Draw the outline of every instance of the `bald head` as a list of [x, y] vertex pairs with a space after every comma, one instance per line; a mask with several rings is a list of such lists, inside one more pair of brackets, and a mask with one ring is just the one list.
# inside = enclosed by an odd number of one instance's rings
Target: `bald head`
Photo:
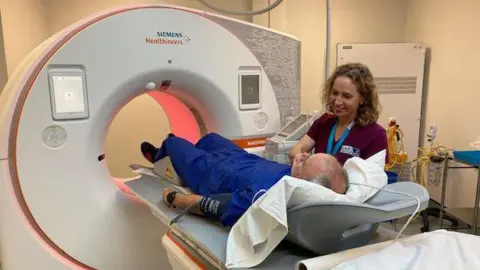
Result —
[[307, 180], [314, 182], [331, 189], [336, 192], [341, 194], [345, 193], [348, 187], [348, 176], [345, 171], [339, 163], [334, 156], [321, 153], [319, 153], [310, 156], [303, 161], [303, 164], [297, 164], [299, 169], [297, 172], [297, 177], [302, 179]]

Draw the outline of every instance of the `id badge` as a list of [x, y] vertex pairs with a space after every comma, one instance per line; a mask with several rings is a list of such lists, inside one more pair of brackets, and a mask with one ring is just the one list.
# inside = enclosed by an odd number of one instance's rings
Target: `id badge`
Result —
[[346, 154], [351, 156], [358, 157], [360, 156], [360, 149], [351, 146], [345, 145], [344, 144], [341, 148], [340, 153]]

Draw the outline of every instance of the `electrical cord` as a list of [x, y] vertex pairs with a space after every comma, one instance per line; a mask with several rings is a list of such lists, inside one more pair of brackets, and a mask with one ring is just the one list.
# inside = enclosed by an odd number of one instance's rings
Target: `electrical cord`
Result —
[[186, 214], [194, 207], [195, 207], [200, 204], [202, 200], [198, 200], [198, 201], [189, 205], [188, 207], [181, 211], [181, 213], [179, 214], [174, 218], [170, 221], [169, 226], [170, 226], [176, 223]]
[[272, 4], [264, 8], [254, 11], [234, 11], [223, 9], [216, 7], [204, 0], [197, 0], [201, 3], [207, 7], [217, 12], [218, 12], [231, 15], [248, 15], [246, 16], [253, 15], [257, 15], [265, 13], [270, 11], [275, 8], [283, 2], [283, 0], [278, 0], [276, 1]]
[[[388, 171], [392, 169], [395, 165], [400, 164], [401, 166], [398, 175], [400, 176], [403, 172], [406, 161], [400, 153], [404, 153], [404, 143], [403, 139], [404, 137], [403, 132], [399, 126], [395, 122], [387, 131], [387, 143], [389, 158], [389, 163], [385, 165], [385, 169]], [[400, 148], [397, 144], [397, 140], [400, 144]]]
[[[452, 150], [442, 146], [438, 146], [436, 147], [432, 147], [428, 149], [424, 147], [418, 148], [421, 153], [417, 158], [411, 162], [416, 164], [411, 168], [411, 174], [415, 181], [425, 187], [427, 186], [427, 182], [425, 178], [425, 173], [432, 158], [437, 156], [445, 158], [448, 158], [448, 152]], [[416, 168], [420, 168], [419, 174], [421, 174], [419, 178], [415, 176], [414, 171]]]
[[265, 193], [268, 191], [266, 189], [262, 189], [258, 191], [254, 196], [251, 203], [253, 204], [255, 201], [256, 196], [260, 193], [262, 192]]
[[420, 199], [417, 197], [407, 193], [397, 191], [393, 191], [385, 188], [381, 188], [365, 184], [355, 183], [350, 183], [350, 185], [356, 185], [368, 187], [373, 188], [395, 194], [403, 195], [414, 198], [417, 202], [417, 206], [415, 210], [411, 215], [409, 219], [408, 219], [406, 223], [398, 233], [395, 239], [396, 242], [402, 233], [413, 219], [419, 210], [421, 205]]

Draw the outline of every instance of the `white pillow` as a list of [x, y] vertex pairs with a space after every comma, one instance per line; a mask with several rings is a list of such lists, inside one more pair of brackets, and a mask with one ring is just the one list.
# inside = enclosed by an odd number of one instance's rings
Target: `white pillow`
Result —
[[[346, 161], [343, 167], [347, 172], [350, 184], [346, 194], [339, 194], [330, 189], [315, 183], [288, 176], [283, 177], [272, 189], [275, 189], [277, 185], [283, 185], [285, 181], [289, 187], [297, 190], [291, 196], [288, 205], [289, 209], [298, 205], [311, 204], [316, 202], [335, 201], [339, 201], [363, 203], [379, 192], [379, 188], [383, 188], [387, 183], [388, 177], [384, 170], [386, 151], [384, 150], [366, 160], [356, 157], [351, 158]], [[377, 188], [365, 187], [367, 186], [354, 185], [354, 183], [369, 185]]]
[[[388, 183], [388, 177], [384, 169], [385, 165], [386, 149], [376, 154], [366, 160], [356, 157], [351, 158], [345, 162], [344, 167], [348, 174], [350, 183], [354, 183], [363, 184], [375, 187], [382, 188]], [[351, 184], [348, 189], [345, 195], [348, 201], [352, 201], [362, 203], [366, 201], [379, 192], [380, 189]]]

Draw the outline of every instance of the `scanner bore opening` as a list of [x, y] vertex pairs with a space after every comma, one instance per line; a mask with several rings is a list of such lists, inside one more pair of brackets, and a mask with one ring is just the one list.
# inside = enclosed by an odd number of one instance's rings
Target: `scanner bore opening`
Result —
[[173, 95], [166, 92], [155, 90], [138, 96], [132, 99], [117, 112], [114, 117], [108, 128], [105, 145], [105, 153], [98, 156], [98, 161], [104, 161], [111, 177], [115, 180], [116, 184], [123, 190], [122, 183], [127, 180], [139, 176], [133, 172], [129, 165], [135, 164], [146, 166], [152, 166], [145, 159], [140, 150], [140, 146], [143, 141], [147, 141], [159, 147], [168, 133], [172, 133], [189, 141], [195, 143], [203, 135], [207, 133], [206, 128], [201, 116], [195, 109], [190, 107]]

